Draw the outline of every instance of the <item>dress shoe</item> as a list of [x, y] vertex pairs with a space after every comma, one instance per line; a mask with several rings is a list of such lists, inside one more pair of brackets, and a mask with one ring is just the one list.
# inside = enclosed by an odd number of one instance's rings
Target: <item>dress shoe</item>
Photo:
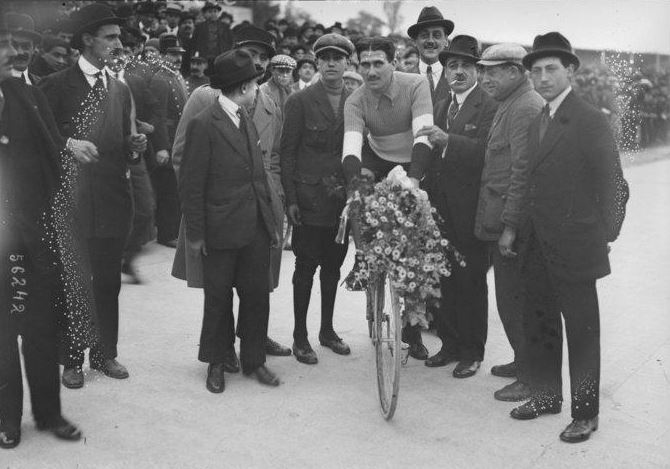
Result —
[[160, 244], [164, 246], [172, 248], [176, 248], [178, 243], [177, 239], [171, 239], [173, 240], [162, 241], [158, 241], [158, 244]]
[[118, 379], [125, 379], [129, 377], [129, 374], [126, 368], [122, 365], [115, 359], [104, 359], [101, 363], [95, 362], [91, 362], [91, 368], [99, 371], [111, 378]]
[[561, 410], [561, 401], [557, 400], [548, 400], [532, 398], [529, 401], [513, 409], [510, 414], [513, 419], [526, 420], [534, 419], [544, 414], [558, 414]]
[[512, 362], [507, 364], [493, 366], [491, 369], [491, 373], [492, 375], [500, 377], [513, 378], [517, 377], [516, 363]]
[[441, 349], [434, 355], [425, 360], [424, 364], [428, 367], [442, 367], [447, 365], [450, 363], [458, 361], [458, 357], [455, 353], [449, 352]]
[[351, 353], [350, 348], [335, 332], [328, 334], [319, 334], [319, 341], [321, 345], [329, 348], [337, 354], [342, 355], [348, 355]]
[[71, 368], [64, 368], [62, 375], [61, 381], [63, 385], [67, 388], [72, 389], [78, 389], [84, 387], [84, 377], [82, 369], [79, 365]]
[[413, 343], [409, 343], [409, 355], [415, 359], [420, 360], [426, 360], [428, 357], [428, 351], [421, 341]]
[[246, 374], [255, 376], [258, 381], [262, 384], [269, 386], [275, 387], [280, 385], [280, 381], [278, 377], [271, 371], [262, 364], [251, 372]]
[[317, 356], [308, 341], [300, 342], [294, 342], [293, 347], [293, 353], [298, 361], [302, 363], [309, 364], [317, 364], [318, 360]]
[[466, 378], [475, 375], [480, 366], [481, 362], [474, 360], [461, 360], [454, 369], [452, 375], [456, 378]]
[[232, 349], [224, 354], [224, 362], [223, 360], [224, 371], [230, 373], [238, 373], [240, 369], [240, 365], [239, 360], [236, 353], [234, 349]]
[[5, 449], [10, 449], [14, 448], [18, 446], [21, 440], [21, 433], [20, 428], [13, 427], [8, 425], [2, 425], [0, 428], [0, 448]]
[[61, 416], [53, 422], [37, 422], [37, 429], [41, 431], [48, 431], [58, 438], [67, 441], [76, 441], [80, 440], [82, 436], [82, 432], [74, 425]]
[[215, 363], [208, 366], [206, 383], [206, 387], [210, 392], [215, 393], [222, 393], [225, 388], [225, 380], [224, 375], [225, 363]]
[[595, 418], [581, 420], [575, 419], [572, 421], [560, 435], [560, 439], [565, 442], [572, 443], [582, 442], [588, 440], [592, 432], [598, 431], [598, 416], [594, 417]]
[[264, 345], [266, 355], [277, 356], [291, 356], [291, 348], [281, 345], [272, 339], [267, 336]]
[[530, 388], [526, 384], [521, 382], [518, 380], [508, 385], [493, 393], [496, 400], [510, 402], [517, 402], [526, 400], [530, 398], [531, 396]]
[[128, 262], [124, 262], [122, 265], [121, 271], [127, 278], [125, 283], [139, 285], [143, 283], [142, 279], [140, 277], [134, 267], [132, 263]]

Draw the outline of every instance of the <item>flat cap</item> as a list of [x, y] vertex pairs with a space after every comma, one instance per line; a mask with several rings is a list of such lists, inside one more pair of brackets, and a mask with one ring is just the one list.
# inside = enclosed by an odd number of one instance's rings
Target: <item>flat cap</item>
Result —
[[353, 53], [354, 49], [353, 43], [345, 37], [336, 33], [329, 33], [323, 35], [317, 39], [313, 46], [314, 53], [318, 56], [319, 54], [328, 50], [333, 50], [341, 53], [348, 57]]
[[344, 72], [343, 77], [345, 79], [351, 79], [355, 80], [361, 84], [363, 84], [364, 80], [362, 76], [356, 72], [354, 71], [349, 70]]
[[270, 64], [273, 67], [282, 68], [286, 68], [295, 69], [297, 65], [296, 61], [291, 57], [283, 54], [279, 54], [272, 57]]
[[478, 63], [478, 65], [485, 66], [492, 66], [510, 63], [517, 64], [523, 66], [522, 60], [527, 53], [525, 49], [520, 44], [514, 43], [503, 43], [493, 45], [484, 50]]

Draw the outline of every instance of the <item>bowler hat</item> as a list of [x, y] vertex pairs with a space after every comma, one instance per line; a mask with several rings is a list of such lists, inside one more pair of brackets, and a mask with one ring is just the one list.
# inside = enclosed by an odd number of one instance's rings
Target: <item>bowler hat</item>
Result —
[[354, 49], [353, 43], [345, 37], [336, 33], [329, 33], [323, 35], [316, 40], [313, 46], [313, 49], [316, 56], [327, 50], [332, 50], [344, 54], [347, 58], [353, 53]]
[[539, 35], [535, 37], [532, 49], [523, 59], [523, 65], [529, 70], [531, 69], [534, 61], [540, 58], [553, 56], [566, 59], [575, 66], [575, 70], [579, 68], [580, 64], [579, 58], [575, 55], [571, 45], [567, 38], [558, 32], [550, 32], [544, 35]]
[[266, 48], [270, 57], [275, 54], [275, 48], [273, 47], [274, 37], [268, 32], [262, 29], [252, 25], [248, 25], [235, 31], [234, 38], [234, 47], [236, 48], [248, 45], [257, 45]]
[[439, 9], [433, 6], [429, 7], [424, 7], [421, 11], [418, 18], [417, 23], [409, 27], [407, 31], [408, 35], [413, 39], [418, 35], [419, 31], [423, 28], [433, 26], [444, 26], [447, 37], [454, 29], [454, 24], [451, 20], [445, 20]]
[[159, 41], [159, 50], [161, 54], [170, 53], [182, 53], [187, 52], [182, 48], [176, 35], [164, 33], [160, 36]]
[[464, 35], [461, 35], [454, 37], [448, 47], [439, 54], [439, 61], [444, 65], [448, 59], [454, 57], [467, 59], [471, 61], [476, 62], [480, 60], [480, 48], [478, 40], [472, 36]]
[[478, 65], [485, 66], [493, 66], [505, 64], [515, 64], [522, 65], [522, 61], [527, 52], [521, 45], [514, 43], [499, 43], [491, 46], [484, 50], [478, 63]]
[[125, 20], [115, 15], [111, 8], [104, 4], [96, 3], [84, 7], [80, 10], [73, 13], [71, 18], [71, 22], [73, 27], [73, 35], [71, 43], [72, 47], [81, 50], [83, 46], [81, 41], [81, 37], [84, 32], [92, 31], [101, 26], [110, 24], [115, 25], [121, 25], [125, 23]]
[[215, 9], [219, 12], [222, 8], [220, 5], [207, 1], [200, 11], [204, 12], [210, 10]]
[[251, 80], [264, 74], [264, 71], [257, 71], [252, 56], [246, 51], [242, 49], [233, 49], [222, 54], [217, 57], [214, 62], [213, 69], [210, 75], [210, 87], [217, 89], [228, 88]]
[[34, 42], [39, 42], [42, 36], [35, 29], [33, 18], [26, 14], [11, 12], [9, 12], [4, 15], [4, 21], [8, 30], [14, 35], [23, 35], [30, 38]]

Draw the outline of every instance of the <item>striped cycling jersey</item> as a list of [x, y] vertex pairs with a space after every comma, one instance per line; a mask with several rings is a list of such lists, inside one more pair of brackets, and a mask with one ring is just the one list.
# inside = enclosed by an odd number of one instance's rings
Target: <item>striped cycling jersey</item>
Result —
[[431, 146], [426, 137], [413, 137], [424, 126], [433, 125], [432, 101], [428, 81], [423, 75], [393, 72], [392, 80], [388, 89], [381, 95], [375, 95], [364, 85], [355, 90], [346, 101], [344, 109], [344, 134], [343, 156], [352, 155], [361, 158], [361, 150], [365, 129], [368, 133], [368, 141], [371, 148], [381, 159], [397, 163], [407, 163], [411, 161], [412, 147], [419, 142]]

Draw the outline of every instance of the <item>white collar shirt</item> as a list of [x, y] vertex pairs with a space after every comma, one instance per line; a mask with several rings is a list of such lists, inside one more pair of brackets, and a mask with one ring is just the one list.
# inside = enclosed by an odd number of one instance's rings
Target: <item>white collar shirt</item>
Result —
[[223, 94], [219, 94], [218, 101], [223, 110], [230, 118], [233, 122], [236, 127], [240, 129], [240, 118], [238, 112], [241, 106], [238, 105]]
[[461, 93], [452, 93], [452, 100], [455, 96], [455, 98], [459, 106], [459, 111], [463, 104], [469, 95], [475, 88], [477, 86], [477, 82], [475, 82], [475, 83], [472, 87], [465, 91]]
[[105, 72], [105, 67], [99, 69], [92, 64], [81, 54], [78, 61], [78, 65], [85, 77], [90, 86], [93, 87], [97, 79], [97, 73], [102, 72], [102, 77], [103, 83], [106, 89], [108, 88], [107, 75]]
[[[438, 61], [430, 65], [433, 79], [433, 82], [436, 87], [442, 75], [443, 71], [443, 65]], [[421, 75], [427, 76], [427, 70], [428, 64], [427, 64], [421, 60], [419, 62], [419, 70]]]
[[549, 105], [549, 115], [552, 120], [556, 112], [569, 93], [572, 91], [572, 87], [568, 86], [564, 91], [551, 101], [545, 103]]
[[18, 71], [19, 70], [12, 69], [11, 71], [11, 75], [15, 78], [22, 78], [25, 83], [29, 85], [33, 85], [33, 84], [29, 77], [28, 69], [27, 69], [22, 72]]

